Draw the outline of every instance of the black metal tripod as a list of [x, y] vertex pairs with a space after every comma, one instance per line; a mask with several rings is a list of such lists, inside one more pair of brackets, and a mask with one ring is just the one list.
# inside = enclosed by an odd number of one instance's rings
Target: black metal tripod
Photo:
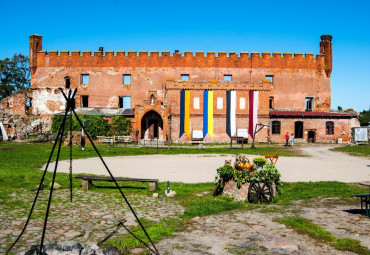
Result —
[[[149, 250], [155, 254], [159, 255], [159, 253], [153, 242], [127, 199], [105, 162], [101, 155], [97, 149], [90, 136], [86, 130], [82, 122], [78, 116], [75, 111], [75, 96], [78, 89], [75, 89], [72, 95], [72, 90], [69, 90], [68, 97], [66, 95], [60, 87], [60, 89], [66, 101], [66, 108], [61, 126], [60, 127], [46, 166], [44, 171], [33, 202], [29, 215], [25, 224], [21, 232], [15, 241], [7, 251], [6, 253], [7, 255], [19, 240], [23, 234], [26, 229], [29, 222], [37, 200], [44, 183], [45, 177], [47, 171], [57, 144], [58, 144], [57, 156], [56, 159], [50, 191], [47, 208], [45, 216], [44, 224], [42, 233], [40, 246], [38, 250], [38, 254], [45, 254], [45, 249], [44, 245], [45, 235], [52, 197], [57, 169], [58, 165], [65, 126], [66, 121], [68, 113], [71, 112], [71, 121], [73, 113], [74, 115], [87, 136], [95, 151], [101, 160], [105, 168], [114, 182], [120, 193], [124, 199], [152, 246], [152, 248], [147, 244], [136, 236], [131, 232], [124, 226], [127, 231], [145, 245]], [[72, 156], [70, 156], [70, 182], [71, 202], [72, 200], [72, 161]], [[118, 225], [123, 225], [122, 220]], [[71, 140], [69, 145], [72, 146]], [[70, 140], [72, 138], [70, 133]], [[71, 125], [70, 130], [71, 132]]]

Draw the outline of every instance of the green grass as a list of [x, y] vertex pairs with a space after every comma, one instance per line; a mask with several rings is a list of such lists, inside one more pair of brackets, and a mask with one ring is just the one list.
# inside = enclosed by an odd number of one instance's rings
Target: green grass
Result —
[[[9, 208], [28, 207], [24, 201], [17, 199], [9, 200], [9, 194], [21, 190], [31, 190], [39, 184], [43, 171], [37, 170], [46, 163], [52, 148], [52, 144], [45, 144], [9, 143], [1, 142], [0, 147], [0, 199]], [[176, 191], [177, 195], [174, 199], [185, 207], [185, 211], [178, 220], [170, 219], [163, 220], [159, 223], [145, 222], [149, 235], [156, 241], [184, 228], [186, 222], [195, 217], [199, 217], [226, 212], [238, 209], [247, 210], [257, 208], [266, 213], [281, 212], [280, 210], [241, 202], [237, 202], [227, 197], [219, 196], [213, 198], [212, 193], [216, 185], [210, 182], [193, 184], [177, 183], [171, 183], [171, 189]], [[307, 200], [325, 196], [330, 197], [348, 198], [352, 194], [358, 194], [368, 191], [353, 185], [337, 182], [312, 182], [306, 183], [300, 182], [298, 183], [284, 183], [281, 189], [281, 194], [273, 202], [279, 205], [288, 205], [295, 200]], [[268, 154], [291, 155], [298, 154], [294, 149], [274, 147], [270, 148], [261, 146], [261, 148], [254, 149], [246, 148], [242, 149], [212, 148], [202, 150], [187, 147], [166, 149], [159, 149], [158, 153], [169, 154], [209, 153], [228, 154], [244, 153], [249, 154]], [[103, 157], [110, 156], [135, 155], [153, 154], [157, 153], [156, 148], [113, 147], [105, 145], [97, 145]], [[119, 182], [125, 194], [136, 194], [150, 196], [154, 193], [148, 190], [148, 184]], [[140, 245], [131, 236], [125, 235], [109, 241], [109, 244], [115, 245], [123, 251]], [[121, 197], [113, 183], [101, 182], [94, 182], [92, 189], [98, 192], [115, 193], [117, 197]], [[73, 158], [79, 158], [96, 157], [95, 152], [91, 146], [87, 146], [85, 151], [81, 151], [79, 147], [73, 147]], [[66, 189], [69, 185], [69, 179], [68, 174], [58, 172], [56, 181]], [[341, 247], [354, 246], [351, 241], [338, 239], [335, 245], [337, 249]], [[62, 147], [60, 159], [69, 159], [69, 147]], [[157, 193], [163, 194], [167, 184], [163, 182], [158, 185]], [[46, 175], [45, 184], [49, 184], [52, 179], [52, 173], [48, 172]], [[73, 179], [73, 187], [81, 187], [81, 180]], [[142, 231], [138, 229], [134, 230], [138, 233]], [[36, 213], [34, 217], [39, 217]], [[347, 250], [350, 248], [342, 248]]]
[[366, 192], [368, 190], [351, 184], [333, 181], [327, 181], [325, 182], [305, 182], [287, 183], [283, 183], [280, 196], [277, 197], [277, 204], [288, 204], [294, 200], [308, 200], [317, 197], [342, 197], [347, 199], [350, 195], [360, 193]]
[[333, 148], [332, 150], [336, 151], [345, 152], [353, 156], [370, 157], [370, 145], [355, 145], [353, 146], [348, 146]]
[[287, 218], [277, 219], [276, 221], [292, 228], [298, 232], [309, 236], [317, 240], [318, 241], [328, 244], [334, 241], [336, 238], [332, 236], [330, 232], [323, 229], [319, 226], [317, 225], [312, 223], [312, 221], [304, 218], [298, 217], [285, 217]]
[[285, 217], [287, 218], [277, 219], [275, 220], [280, 223], [288, 226], [292, 228], [299, 233], [309, 236], [319, 242], [324, 243], [333, 247], [339, 250], [352, 252], [363, 255], [370, 255], [370, 250], [366, 247], [361, 245], [360, 241], [350, 238], [338, 239], [334, 236], [328, 231], [324, 230], [323, 228], [318, 225], [314, 224], [311, 220], [299, 217]]

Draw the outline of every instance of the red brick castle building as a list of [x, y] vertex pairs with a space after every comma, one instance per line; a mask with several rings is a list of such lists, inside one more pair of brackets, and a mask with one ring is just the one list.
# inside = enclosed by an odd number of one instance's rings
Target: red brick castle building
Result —
[[124, 115], [131, 118], [133, 132], [139, 129], [139, 139], [156, 138], [163, 140], [167, 138], [173, 141], [189, 141], [195, 138], [207, 141], [221, 142], [230, 141], [230, 137], [248, 133], [250, 138], [257, 123], [268, 126], [256, 135], [256, 141], [283, 141], [285, 132], [294, 133], [296, 140], [317, 141], [337, 141], [339, 137], [344, 141], [350, 141], [350, 128], [358, 125], [357, 114], [330, 111], [331, 94], [330, 77], [332, 70], [332, 35], [321, 35], [320, 53], [315, 56], [311, 53], [262, 53], [206, 52], [181, 52], [176, 51], [172, 54], [168, 51], [157, 52], [135, 51], [103, 51], [103, 47], [93, 53], [89, 51], [45, 51], [42, 47], [42, 36], [33, 34], [30, 38], [30, 55], [32, 112], [46, 119], [64, 110], [64, 100], [58, 88], [72, 89], [78, 88], [76, 103], [78, 112], [106, 115]]

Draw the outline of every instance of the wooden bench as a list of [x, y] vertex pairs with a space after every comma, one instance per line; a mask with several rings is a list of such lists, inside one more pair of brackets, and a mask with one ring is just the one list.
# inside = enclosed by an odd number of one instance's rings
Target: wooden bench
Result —
[[265, 158], [271, 161], [270, 162], [270, 163], [275, 166], [276, 163], [279, 157], [278, 155], [265, 155]]
[[[91, 189], [92, 181], [104, 181], [113, 182], [113, 179], [110, 177], [95, 176], [87, 175], [76, 175], [75, 178], [83, 179], [82, 180], [82, 189], [87, 190]], [[135, 178], [131, 178], [115, 177], [116, 182], [117, 181], [136, 182], [148, 182], [149, 184], [149, 190], [151, 191], [155, 191], [158, 187], [158, 179], [149, 179]]]
[[361, 194], [357, 195], [352, 195], [352, 197], [360, 197], [361, 199], [361, 210], [363, 210], [363, 204], [365, 204], [365, 215], [370, 218], [370, 194]]

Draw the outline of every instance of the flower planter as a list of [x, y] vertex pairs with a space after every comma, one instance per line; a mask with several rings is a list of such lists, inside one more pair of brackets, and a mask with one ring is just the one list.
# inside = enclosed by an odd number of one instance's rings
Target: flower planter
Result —
[[223, 195], [227, 195], [232, 197], [237, 201], [243, 201], [247, 200], [248, 196], [249, 183], [247, 183], [238, 188], [237, 183], [236, 181], [230, 180], [224, 184]]

